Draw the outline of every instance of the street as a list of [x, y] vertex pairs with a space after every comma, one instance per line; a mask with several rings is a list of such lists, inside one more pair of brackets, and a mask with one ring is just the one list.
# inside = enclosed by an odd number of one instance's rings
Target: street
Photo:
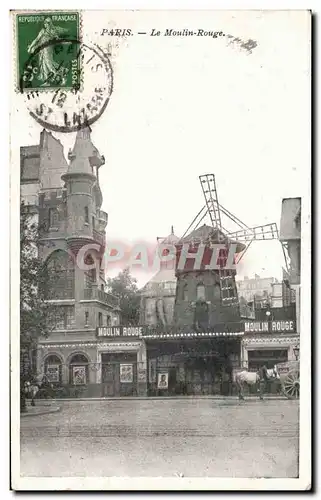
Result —
[[298, 477], [298, 447], [299, 405], [298, 401], [253, 399], [240, 402], [235, 399], [216, 400], [215, 399], [186, 399], [73, 401], [59, 402], [61, 412], [45, 415], [21, 418], [21, 476], [173, 476], [180, 474], [191, 477]]

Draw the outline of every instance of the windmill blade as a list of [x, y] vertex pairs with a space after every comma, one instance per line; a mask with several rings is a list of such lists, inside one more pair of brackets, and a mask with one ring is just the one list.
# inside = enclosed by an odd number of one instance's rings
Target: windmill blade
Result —
[[221, 230], [221, 220], [220, 207], [218, 201], [218, 199], [214, 174], [207, 174], [199, 176], [199, 177], [208, 212], [210, 216], [212, 227]]
[[278, 229], [276, 223], [273, 223], [260, 226], [256, 226], [252, 228], [244, 229], [229, 233], [227, 236], [232, 239], [239, 241], [250, 242], [254, 240], [270, 240], [279, 239]]

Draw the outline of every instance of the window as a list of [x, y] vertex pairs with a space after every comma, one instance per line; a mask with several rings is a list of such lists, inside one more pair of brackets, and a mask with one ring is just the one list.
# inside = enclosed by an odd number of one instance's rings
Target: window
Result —
[[99, 312], [98, 315], [98, 326], [101, 327], [103, 326], [103, 317], [101, 312]]
[[85, 326], [88, 326], [89, 314], [89, 312], [87, 311], [85, 311]]
[[107, 315], [106, 318], [106, 326], [110, 326], [111, 324], [111, 319], [110, 315]]
[[59, 212], [57, 208], [50, 208], [49, 211], [49, 227], [51, 228], [55, 228], [59, 226]]
[[95, 229], [95, 218], [96, 217], [92, 216], [92, 228]]
[[74, 264], [72, 258], [65, 252], [61, 250], [53, 252], [46, 263], [46, 270], [47, 274], [44, 287], [44, 291], [46, 299], [51, 300], [74, 298]]
[[188, 287], [186, 284], [183, 288], [183, 301], [188, 301]]
[[[97, 269], [93, 268], [86, 271], [85, 272], [85, 287], [86, 289], [91, 288], [96, 282], [96, 270]], [[85, 259], [85, 264], [88, 266], [94, 267], [94, 261], [91, 255], [87, 255]]]
[[58, 384], [61, 383], [62, 375], [62, 363], [59, 357], [55, 355], [49, 355], [45, 360], [45, 364], [44, 362], [45, 368], [45, 375], [46, 377], [49, 382]]
[[59, 330], [70, 329], [74, 328], [75, 326], [75, 314], [74, 307], [72, 306], [59, 306], [54, 310], [53, 315], [53, 324], [55, 325], [55, 329]]
[[104, 286], [105, 285], [101, 284], [101, 291], [104, 291]]
[[197, 300], [205, 300], [205, 286], [202, 284], [198, 284], [196, 288], [196, 294]]
[[84, 210], [85, 212], [85, 223], [89, 223], [89, 210], [87, 206], [86, 206]]

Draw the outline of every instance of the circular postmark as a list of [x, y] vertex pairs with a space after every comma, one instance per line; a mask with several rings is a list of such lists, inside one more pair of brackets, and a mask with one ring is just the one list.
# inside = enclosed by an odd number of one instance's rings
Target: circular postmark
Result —
[[[31, 116], [43, 127], [58, 132], [73, 132], [92, 124], [100, 117], [106, 108], [113, 90], [113, 71], [108, 55], [104, 50], [97, 46], [91, 46], [77, 40], [59, 39], [43, 45], [31, 54], [24, 66], [19, 82], [20, 92], [24, 94], [27, 107]], [[48, 71], [48, 58], [52, 52], [59, 54], [59, 63], [56, 62], [55, 71]], [[39, 73], [42, 77], [42, 82], [39, 86]], [[47, 54], [49, 48], [51, 53]]]

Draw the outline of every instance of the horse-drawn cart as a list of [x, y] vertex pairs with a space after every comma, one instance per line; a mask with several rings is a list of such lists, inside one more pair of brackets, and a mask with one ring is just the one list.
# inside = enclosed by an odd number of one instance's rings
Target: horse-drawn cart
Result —
[[300, 382], [299, 361], [289, 361], [287, 362], [276, 364], [280, 379], [283, 394], [289, 399], [298, 399], [300, 392]]

